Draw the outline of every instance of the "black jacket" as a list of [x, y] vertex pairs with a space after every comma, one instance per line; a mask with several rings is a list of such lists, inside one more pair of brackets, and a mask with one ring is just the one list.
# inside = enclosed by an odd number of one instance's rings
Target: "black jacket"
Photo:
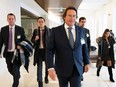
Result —
[[89, 54], [90, 53], [91, 41], [90, 37], [90, 33], [88, 29], [87, 28], [83, 28], [84, 30], [85, 36], [85, 40], [87, 44], [88, 50]]
[[[39, 26], [37, 29], [34, 29], [32, 38], [31, 39], [32, 44], [33, 42], [33, 46], [35, 50], [34, 53], [34, 63], [32, 64], [36, 65], [37, 61], [37, 55], [35, 54], [38, 54], [40, 43], [40, 39], [36, 41], [35, 40], [36, 35], [39, 35], [40, 38], [40, 32], [39, 28], [40, 30]], [[50, 36], [51, 29], [49, 29], [46, 25], [44, 29], [45, 29], [44, 41], [45, 45], [45, 51], [48, 43], [48, 39]]]

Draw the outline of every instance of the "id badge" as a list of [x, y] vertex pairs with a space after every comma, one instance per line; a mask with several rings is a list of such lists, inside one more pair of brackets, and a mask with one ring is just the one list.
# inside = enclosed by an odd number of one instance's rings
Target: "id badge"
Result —
[[107, 47], [110, 48], [110, 45]]

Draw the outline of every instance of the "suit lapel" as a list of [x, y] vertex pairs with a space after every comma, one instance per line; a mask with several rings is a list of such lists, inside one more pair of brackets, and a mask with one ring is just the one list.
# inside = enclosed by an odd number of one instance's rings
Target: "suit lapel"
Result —
[[71, 47], [69, 41], [69, 40], [66, 33], [64, 26], [63, 24], [61, 28], [61, 33], [62, 37], [68, 46]]
[[17, 31], [18, 33], [17, 28], [15, 24], [15, 29], [14, 33], [15, 37], [14, 38], [16, 44], [16, 42], [17, 36], [17, 34], [18, 36]]
[[76, 36], [75, 41], [74, 48], [76, 48], [79, 38], [79, 32], [80, 34], [79, 26], [78, 28], [75, 24], [75, 31], [76, 35], [75, 33]]
[[7, 41], [6, 41], [8, 45], [9, 39], [9, 26], [7, 26], [6, 33], [6, 35]]

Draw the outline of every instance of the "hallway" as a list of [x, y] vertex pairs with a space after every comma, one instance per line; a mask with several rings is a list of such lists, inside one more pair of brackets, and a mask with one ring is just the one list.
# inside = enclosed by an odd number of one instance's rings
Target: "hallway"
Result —
[[[90, 67], [90, 68], [89, 72], [84, 74], [84, 81], [82, 83], [82, 87], [116, 87], [116, 83], [113, 83], [109, 81], [109, 76], [107, 70], [107, 68], [106, 67], [102, 67], [101, 72], [100, 77], [97, 77], [96, 74], [96, 70], [95, 63], [92, 63]], [[29, 74], [27, 73], [23, 67], [23, 65], [20, 70], [21, 72], [21, 76], [20, 80], [19, 87], [37, 87], [36, 74], [36, 66], [35, 68], [32, 64], [32, 58], [31, 58], [29, 70]], [[5, 61], [4, 59], [0, 59], [0, 87], [11, 87], [12, 85], [12, 77], [7, 71]], [[58, 87], [58, 83], [59, 82], [55, 81], [50, 80], [49, 83], [50, 84], [44, 84], [44, 87]], [[116, 68], [115, 70], [113, 70], [114, 74], [114, 78], [116, 82]], [[2, 72], [1, 68], [2, 70], [4, 67], [5, 71], [4, 69], [5, 72]], [[43, 67], [44, 69], [44, 66]]]

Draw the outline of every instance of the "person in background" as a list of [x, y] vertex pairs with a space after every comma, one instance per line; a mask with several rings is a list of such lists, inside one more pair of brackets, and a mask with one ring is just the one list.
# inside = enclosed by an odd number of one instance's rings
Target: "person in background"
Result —
[[15, 24], [16, 20], [16, 18], [14, 14], [13, 13], [9, 13], [7, 16], [8, 25], [5, 26], [1, 28], [0, 37], [0, 56], [1, 54], [1, 53], [3, 45], [5, 46], [4, 53], [3, 51], [3, 56], [6, 60], [6, 62], [8, 70], [13, 77], [13, 82], [12, 87], [18, 87], [19, 83], [20, 75], [20, 71], [21, 61], [19, 57], [15, 58], [13, 62], [14, 51], [17, 49], [20, 50], [21, 48], [22, 47], [18, 45], [21, 41], [25, 40], [26, 36], [25, 38], [25, 33], [23, 28]]
[[113, 32], [112, 31], [111, 29], [110, 31], [110, 36], [115, 37]]
[[[86, 18], [84, 17], [80, 17], [79, 19], [79, 23], [77, 24], [84, 30], [85, 40], [88, 48], [88, 52], [90, 56], [90, 52], [91, 42], [89, 29], [85, 28]], [[83, 75], [81, 80], [83, 81]]]
[[114, 37], [115, 42], [116, 40], [116, 38], [113, 32], [112, 31], [111, 29], [110, 31], [110, 35], [113, 39]]
[[78, 24], [84, 31], [85, 36], [85, 40], [87, 44], [89, 54], [90, 56], [90, 53], [91, 41], [89, 29], [85, 28], [86, 18], [84, 17], [80, 17], [79, 19], [79, 23]]
[[114, 49], [113, 45], [115, 44], [115, 40], [110, 36], [110, 32], [109, 29], [106, 29], [103, 34], [101, 42], [101, 49], [99, 53], [101, 53], [99, 55], [101, 62], [101, 66], [97, 68], [97, 76], [101, 75], [99, 74], [101, 69], [102, 65], [104, 65], [108, 67], [109, 77], [109, 78], [111, 82], [115, 82], [113, 78], [113, 75], [112, 68], [115, 68], [115, 62], [114, 53]]
[[[35, 52], [34, 55], [34, 64], [35, 66], [37, 62], [37, 78], [38, 84], [39, 86], [37, 87], [43, 87], [42, 74], [42, 63], [44, 60], [46, 65], [46, 54], [47, 42], [47, 41], [50, 35], [50, 30], [45, 24], [45, 19], [42, 17], [38, 17], [37, 21], [38, 25], [38, 28], [34, 30], [33, 35], [31, 39], [32, 42], [34, 46], [35, 51], [33, 52]], [[47, 84], [49, 82], [48, 77], [48, 73], [47, 68], [45, 65], [45, 83]]]
[[[47, 63], [48, 71], [49, 75], [52, 80], [56, 80], [56, 75], [57, 75], [59, 83], [59, 87], [69, 87], [69, 83], [70, 85], [70, 87], [81, 87], [81, 78], [83, 71], [83, 63], [84, 65], [84, 72], [87, 72], [89, 69], [89, 64], [90, 62], [87, 47], [85, 43], [85, 37], [83, 31], [79, 26], [75, 25], [76, 20], [77, 16], [77, 12], [76, 8], [72, 7], [68, 7], [65, 11], [63, 15], [64, 23], [64, 24], [54, 28], [52, 28], [52, 32], [51, 33], [49, 41], [48, 39], [47, 56]], [[55, 55], [55, 60], [54, 57], [54, 53]], [[83, 56], [82, 54], [84, 54], [84, 58]]]

